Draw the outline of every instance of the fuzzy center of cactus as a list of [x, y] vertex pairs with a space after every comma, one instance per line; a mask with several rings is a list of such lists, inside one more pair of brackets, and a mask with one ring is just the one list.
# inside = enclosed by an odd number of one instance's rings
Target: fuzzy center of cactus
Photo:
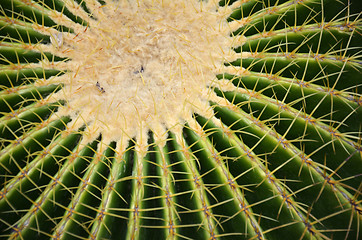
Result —
[[207, 116], [212, 116], [208, 98], [215, 79], [215, 74], [221, 71], [226, 56], [230, 50], [230, 42], [229, 31], [225, 16], [216, 4], [185, 0], [181, 1], [135, 1], [131, 3], [124, 1], [104, 6], [96, 12], [94, 18], [85, 29], [81, 29], [71, 36], [64, 34], [54, 33], [52, 39], [53, 51], [62, 51], [70, 60], [64, 63], [66, 69], [71, 71], [52, 80], [64, 83], [63, 90], [51, 97], [58, 99], [66, 99], [67, 106], [59, 111], [61, 115], [70, 115], [73, 119], [72, 126], [79, 127], [86, 122], [89, 138], [95, 138], [101, 133], [105, 141], [117, 141], [123, 138], [138, 137], [150, 130], [157, 136], [166, 135], [166, 130], [181, 125], [190, 118], [194, 112]]

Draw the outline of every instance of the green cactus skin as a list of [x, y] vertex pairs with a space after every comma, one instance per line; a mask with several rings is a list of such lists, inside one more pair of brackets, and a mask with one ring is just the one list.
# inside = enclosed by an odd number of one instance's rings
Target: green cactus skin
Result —
[[[75, 115], [62, 114], [62, 110], [73, 104], [71, 99], [50, 98], [65, 90], [68, 83], [50, 81], [67, 75], [72, 61], [64, 49], [69, 47], [65, 34], [76, 37], [77, 31], [73, 26], [90, 31], [103, 19], [94, 9], [105, 9], [115, 3], [109, 0], [1, 0], [0, 11], [0, 239], [294, 239], [362, 239], [362, 62], [361, 57], [362, 29], [360, 1], [318, 0], [224, 0], [217, 4], [220, 11], [230, 9], [223, 22], [231, 27], [226, 37], [235, 41], [231, 46], [221, 46], [234, 52], [234, 58], [225, 53], [222, 71], [209, 73], [216, 77], [206, 89], [211, 90], [210, 98], [205, 100], [208, 110], [193, 111], [189, 118], [185, 118], [178, 130], [165, 124], [164, 137], [160, 137], [155, 127], [146, 127], [146, 136], [136, 129], [136, 134], [116, 139], [107, 136], [106, 129], [115, 126], [127, 132], [118, 119], [106, 118], [105, 127], [90, 134], [92, 127], [99, 128], [86, 118], [75, 123]], [[98, 96], [106, 96], [110, 90], [102, 80], [91, 76], [91, 80], [99, 84], [90, 89]], [[149, 84], [146, 73], [152, 67], [148, 65], [130, 73], [142, 77], [143, 86]], [[165, 12], [170, 1], [155, 1], [157, 5], [165, 4]], [[121, 25], [115, 27], [122, 31], [128, 30]], [[151, 0], [144, 0], [151, 10]], [[59, 13], [59, 19], [48, 13]], [[42, 65], [46, 60], [54, 65]], [[140, 126], [149, 122], [141, 120]], [[89, 51], [97, 47], [89, 45]], [[194, 0], [195, 6], [201, 2]]]

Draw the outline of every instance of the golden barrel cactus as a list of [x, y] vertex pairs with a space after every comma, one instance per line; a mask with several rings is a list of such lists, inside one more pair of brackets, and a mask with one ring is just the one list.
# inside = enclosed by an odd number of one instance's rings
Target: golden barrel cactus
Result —
[[0, 7], [0, 239], [293, 239], [362, 239], [362, 208], [361, 204], [362, 178], [362, 67], [361, 52], [362, 42], [361, 1], [343, 0], [125, 0], [1, 0]]

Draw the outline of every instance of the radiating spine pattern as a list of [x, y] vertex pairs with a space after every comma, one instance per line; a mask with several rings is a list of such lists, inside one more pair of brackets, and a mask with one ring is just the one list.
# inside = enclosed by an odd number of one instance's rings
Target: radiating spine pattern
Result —
[[178, 0], [1, 0], [0, 7], [0, 239], [299, 239], [362, 239], [362, 39], [361, 2], [346, 0]]

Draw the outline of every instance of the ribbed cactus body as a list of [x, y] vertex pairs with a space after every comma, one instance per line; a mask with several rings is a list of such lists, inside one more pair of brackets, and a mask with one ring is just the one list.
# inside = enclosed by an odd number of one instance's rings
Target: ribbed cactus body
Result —
[[0, 239], [338, 239], [360, 239], [362, 235], [362, 208], [361, 204], [362, 178], [362, 65], [361, 58], [362, 28], [360, 3], [334, 0], [272, 0], [212, 1], [182, 0], [175, 2], [167, 0], [113, 1], [81, 0], [2, 0], [0, 6]]

